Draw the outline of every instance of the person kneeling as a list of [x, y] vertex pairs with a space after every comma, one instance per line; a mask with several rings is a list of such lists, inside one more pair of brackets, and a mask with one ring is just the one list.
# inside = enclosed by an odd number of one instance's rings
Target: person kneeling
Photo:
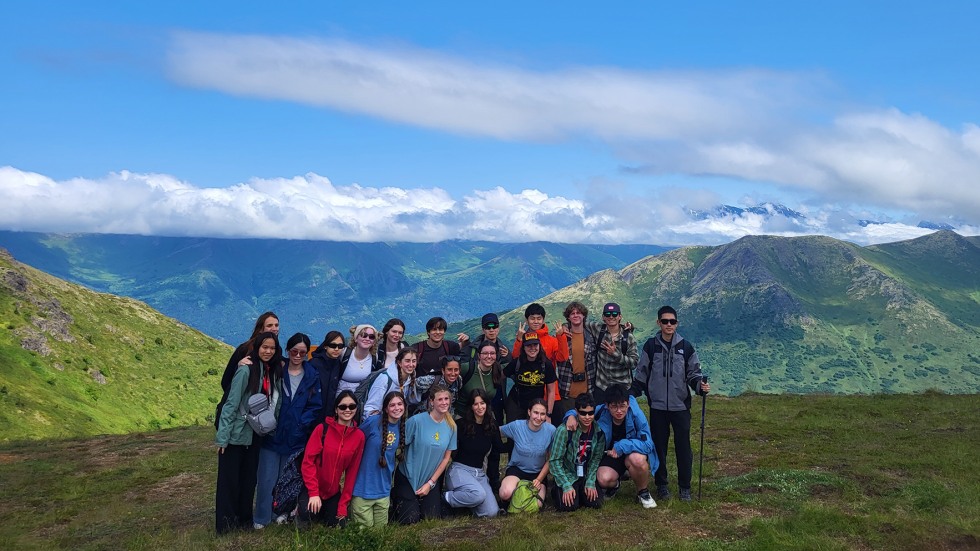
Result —
[[605, 447], [605, 436], [601, 430], [595, 430], [595, 405], [591, 394], [585, 393], [576, 397], [574, 405], [579, 421], [575, 430], [569, 430], [564, 424], [556, 429], [552, 443], [549, 464], [551, 473], [556, 483], [552, 490], [552, 497], [557, 511], [574, 511], [580, 507], [601, 508], [604, 496], [597, 489], [597, 474]]
[[[597, 475], [598, 486], [604, 489], [606, 498], [612, 498], [619, 489], [620, 479], [624, 473], [628, 472], [637, 489], [637, 499], [644, 508], [653, 508], [657, 506], [647, 487], [651, 476], [659, 465], [650, 430], [646, 418], [634, 397], [629, 394], [626, 386], [616, 384], [606, 389], [605, 403], [596, 407], [594, 422], [604, 435], [606, 443], [606, 449], [601, 461]], [[566, 429], [575, 429], [579, 420], [575, 411], [569, 411], [566, 415]]]

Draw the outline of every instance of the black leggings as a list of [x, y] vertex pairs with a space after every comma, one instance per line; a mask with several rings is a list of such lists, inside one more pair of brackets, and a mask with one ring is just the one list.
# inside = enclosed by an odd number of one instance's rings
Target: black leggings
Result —
[[297, 517], [300, 525], [307, 525], [313, 522], [325, 523], [328, 526], [340, 526], [342, 527], [346, 525], [346, 519], [338, 519], [337, 516], [339, 501], [342, 491], [328, 498], [321, 498], [321, 505], [320, 510], [316, 513], [312, 513], [308, 510], [309, 498], [308, 492], [304, 485], [298, 499], [298, 508]]
[[436, 487], [432, 488], [426, 496], [420, 497], [415, 494], [415, 490], [406, 476], [402, 473], [400, 469], [396, 469], [391, 496], [391, 502], [394, 520], [401, 524], [413, 524], [425, 519], [436, 519], [442, 517], [442, 502], [441, 498], [442, 486], [442, 478], [436, 481]]
[[595, 500], [590, 500], [585, 493], [585, 478], [581, 477], [572, 485], [576, 493], [574, 502], [571, 506], [567, 506], [562, 502], [563, 491], [560, 485], [556, 484], [552, 487], [551, 493], [557, 511], [562, 512], [574, 511], [581, 507], [586, 507], [596, 509], [602, 508], [604, 491], [596, 486], [597, 490], [597, 496]]
[[673, 411], [656, 410], [650, 409], [650, 424], [657, 455], [660, 463], [655, 473], [655, 483], [658, 487], [668, 485], [667, 460], [667, 450], [671, 429], [674, 433], [675, 456], [677, 467], [678, 488], [690, 490], [693, 466], [693, 455], [690, 440], [691, 412], [689, 410]]

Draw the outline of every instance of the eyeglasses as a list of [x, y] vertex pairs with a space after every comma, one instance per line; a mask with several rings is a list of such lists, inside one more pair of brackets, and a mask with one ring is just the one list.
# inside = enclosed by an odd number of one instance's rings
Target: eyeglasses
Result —
[[483, 329], [490, 330], [491, 330], [499, 328], [499, 324], [489, 323], [484, 325], [483, 324]]
[[659, 322], [664, 325], [675, 325], [679, 322], [678, 321], [677, 319], [660, 319]]
[[601, 315], [603, 315], [603, 317], [615, 317], [621, 314], [618, 312], [605, 312]]
[[366, 333], [362, 333], [358, 336], [361, 338], [366, 338], [370, 340], [375, 340], [376, 336], [377, 335], [373, 333], [369, 334]]
[[288, 351], [290, 355], [301, 356], [306, 355], [308, 351], [304, 350], [295, 349], [291, 349]]
[[581, 409], [577, 410], [578, 414], [582, 416], [594, 416], [595, 412], [595, 410], [594, 409], [590, 410], [584, 410]]
[[345, 346], [342, 342], [340, 343], [328, 343], [325, 345], [327, 348], [336, 349], [341, 349]]
[[338, 404], [335, 408], [339, 411], [352, 411], [356, 410], [358, 406], [355, 404]]

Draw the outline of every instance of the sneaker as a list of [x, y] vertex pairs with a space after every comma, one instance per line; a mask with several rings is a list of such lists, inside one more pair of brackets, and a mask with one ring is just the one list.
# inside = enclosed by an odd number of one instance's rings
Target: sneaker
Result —
[[282, 525], [287, 523], [289, 519], [289, 515], [287, 514], [283, 514], [278, 516], [275, 520], [276, 524], [278, 525]]
[[692, 501], [691, 491], [688, 487], [688, 489], [681, 488], [679, 491], [680, 499], [682, 501], [688, 502]]
[[670, 499], [671, 495], [668, 486], [664, 485], [665, 486], [657, 486], [657, 491], [656, 495], [657, 499]]
[[650, 509], [651, 508], [655, 508], [657, 505], [655, 501], [651, 495], [648, 489], [644, 488], [637, 493], [637, 498], [644, 508]]
[[620, 487], [620, 483], [618, 480], [616, 487], [605, 489], [605, 497], [606, 499], [610, 499], [614, 497], [618, 491]]
[[264, 528], [265, 526], [265, 525], [258, 523], [253, 523], [253, 529], [256, 530], [260, 530]]

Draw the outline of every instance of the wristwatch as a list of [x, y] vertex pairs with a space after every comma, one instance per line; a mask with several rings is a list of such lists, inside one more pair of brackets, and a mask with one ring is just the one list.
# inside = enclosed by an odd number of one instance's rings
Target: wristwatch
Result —
[[433, 480], [429, 479], [428, 482], [430, 489], [434, 489], [436, 487], [436, 483]]

